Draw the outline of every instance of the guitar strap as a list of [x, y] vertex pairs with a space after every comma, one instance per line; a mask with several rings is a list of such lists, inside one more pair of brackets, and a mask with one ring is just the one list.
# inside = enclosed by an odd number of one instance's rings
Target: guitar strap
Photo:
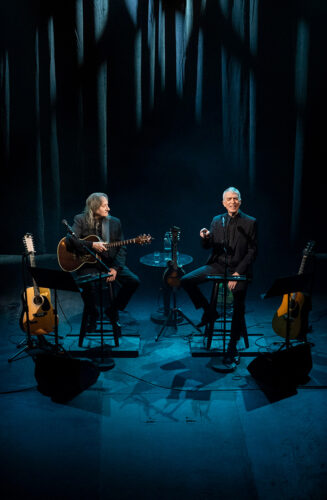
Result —
[[103, 241], [108, 242], [110, 242], [110, 217], [108, 216], [102, 219], [102, 237]]

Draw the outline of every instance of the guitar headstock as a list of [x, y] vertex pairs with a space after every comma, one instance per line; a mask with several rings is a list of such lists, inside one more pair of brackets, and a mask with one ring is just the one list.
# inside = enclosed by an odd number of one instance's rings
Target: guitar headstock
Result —
[[311, 254], [315, 245], [315, 241], [310, 240], [306, 245], [303, 252], [303, 255], [307, 257], [308, 256]]
[[138, 244], [142, 245], [146, 244], [150, 244], [152, 242], [153, 238], [152, 236], [148, 234], [149, 235], [144, 234], [143, 235], [139, 235], [139, 236], [135, 238], [135, 242]]
[[26, 233], [23, 237], [23, 243], [27, 254], [33, 254], [34, 256], [35, 252], [33, 236], [31, 233]]
[[170, 228], [170, 231], [172, 242], [175, 243], [180, 240], [181, 229], [178, 227], [174, 226]]

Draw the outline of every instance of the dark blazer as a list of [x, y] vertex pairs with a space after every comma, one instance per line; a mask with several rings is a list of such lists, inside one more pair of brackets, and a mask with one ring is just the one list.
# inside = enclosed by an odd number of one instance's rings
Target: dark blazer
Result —
[[210, 237], [201, 241], [204, 248], [212, 248], [212, 252], [207, 263], [210, 264], [216, 262], [224, 266], [225, 263], [225, 247], [227, 251], [227, 257], [228, 267], [234, 272], [251, 277], [252, 273], [252, 264], [256, 258], [257, 250], [257, 230], [256, 219], [239, 211], [235, 220], [235, 226], [231, 232], [231, 236], [228, 242], [226, 236], [228, 218], [227, 213], [216, 216], [213, 219], [210, 228]]
[[[120, 220], [117, 218], [110, 215], [102, 219], [102, 240], [112, 242], [124, 240]], [[121, 246], [119, 247], [111, 248], [101, 254], [101, 257], [108, 266], [117, 270], [126, 264], [126, 246]], [[86, 218], [84, 214], [79, 214], [75, 216], [72, 228], [73, 231], [78, 238], [85, 238], [85, 237], [95, 233], [96, 232], [89, 229], [86, 223]], [[82, 253], [85, 252], [80, 242], [71, 236], [67, 234], [68, 244], [73, 246], [77, 251]], [[92, 248], [92, 242], [87, 242], [87, 241], [83, 242], [87, 247]]]

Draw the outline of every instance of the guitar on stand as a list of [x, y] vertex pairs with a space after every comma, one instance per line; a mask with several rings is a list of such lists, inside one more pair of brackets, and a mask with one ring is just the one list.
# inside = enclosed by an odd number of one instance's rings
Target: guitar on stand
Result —
[[[34, 279], [32, 279], [33, 285], [27, 288], [26, 289], [23, 295], [23, 303], [27, 302], [28, 310], [28, 315], [25, 309], [23, 311], [20, 320], [21, 329], [25, 332], [27, 332], [27, 325], [29, 324], [30, 335], [43, 335], [53, 332], [55, 328], [55, 315], [51, 300], [51, 293], [49, 288], [40, 288]], [[33, 237], [31, 233], [26, 233], [23, 238], [23, 242], [29, 262], [30, 267], [35, 267], [35, 253]]]
[[[180, 286], [180, 279], [185, 273], [184, 269], [178, 265], [178, 252], [177, 247], [181, 232], [180, 228], [173, 226], [170, 230], [172, 259], [167, 262], [167, 268], [163, 275], [163, 282], [166, 287], [171, 289], [173, 300], [173, 308], [169, 308], [167, 317], [162, 327], [155, 340], [157, 342], [167, 326], [173, 326], [177, 331], [177, 324], [184, 320], [185, 320], [195, 328], [200, 331], [198, 327], [177, 307], [176, 292]], [[170, 295], [169, 297], [169, 303], [170, 301]]]
[[[274, 316], [272, 322], [273, 331], [285, 339], [288, 334], [289, 339], [293, 340], [300, 337], [305, 339], [306, 334], [308, 330], [308, 319], [309, 311], [311, 308], [310, 297], [299, 291], [288, 294], [284, 294], [281, 304]], [[301, 264], [297, 275], [301, 275], [303, 274], [308, 257], [312, 254], [315, 243], [314, 241], [309, 241], [304, 249]]]
[[25, 250], [22, 256], [23, 282], [24, 290], [22, 294], [22, 305], [23, 303], [22, 313], [19, 322], [21, 328], [26, 334], [26, 338], [16, 346], [22, 348], [9, 358], [7, 362], [11, 362], [23, 353], [33, 349], [36, 345], [32, 339], [32, 335], [36, 336], [38, 342], [37, 347], [51, 346], [45, 339], [43, 335], [56, 331], [56, 326], [58, 323], [58, 317], [51, 303], [51, 293], [49, 288], [40, 288], [32, 276], [33, 286], [27, 287], [26, 270], [29, 264], [30, 269], [38, 270], [35, 265], [35, 253], [33, 237], [30, 233], [26, 233], [23, 238], [23, 242]]
[[185, 273], [184, 269], [178, 265], [178, 261], [177, 259], [178, 253], [177, 248], [180, 237], [181, 232], [180, 228], [174, 226], [170, 229], [171, 247], [172, 258], [167, 264], [167, 268], [164, 273], [163, 278], [164, 283], [168, 286], [172, 288], [180, 288], [180, 279]]

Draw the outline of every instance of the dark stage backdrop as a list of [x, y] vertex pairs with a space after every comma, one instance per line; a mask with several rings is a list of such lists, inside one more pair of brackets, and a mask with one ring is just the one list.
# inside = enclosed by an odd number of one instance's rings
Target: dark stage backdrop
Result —
[[[257, 267], [260, 287], [264, 289], [274, 275], [297, 272], [303, 247], [309, 238], [317, 240], [317, 252], [327, 252], [327, 240], [323, 219], [325, 191], [322, 178], [326, 163], [327, 66], [326, 61], [327, 36], [326, 21], [327, 5], [325, 0], [174, 0], [2, 0], [0, 6], [0, 80], [1, 210], [7, 227], [1, 238], [1, 254], [16, 254], [22, 252], [21, 237], [27, 230], [35, 235], [38, 253], [54, 253], [59, 238], [64, 234], [63, 216], [71, 223], [73, 215], [83, 209], [85, 198], [93, 191], [108, 192], [113, 214], [122, 219], [126, 238], [148, 231], [157, 238], [152, 248], [161, 247], [163, 234], [172, 224], [182, 228], [181, 251], [193, 255], [196, 264], [202, 263], [206, 256], [198, 245], [199, 228], [210, 225], [211, 217], [221, 209], [221, 192], [233, 184], [241, 190], [244, 211], [259, 218], [260, 250]], [[143, 252], [129, 249], [129, 264], [134, 266]]]

